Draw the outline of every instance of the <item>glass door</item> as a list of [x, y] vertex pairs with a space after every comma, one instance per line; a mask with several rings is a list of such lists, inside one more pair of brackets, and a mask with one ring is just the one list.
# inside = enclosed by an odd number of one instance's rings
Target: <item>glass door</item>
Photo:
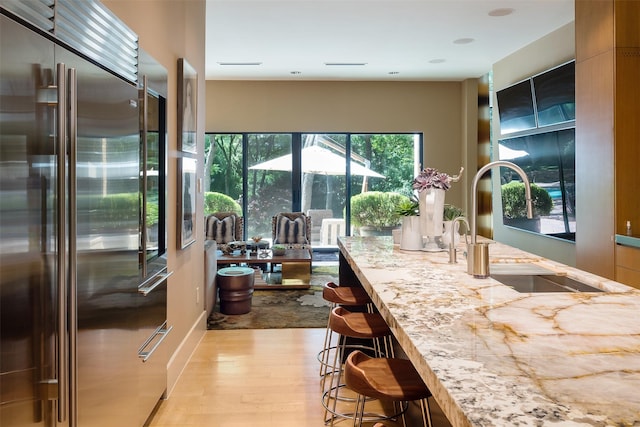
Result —
[[272, 236], [272, 217], [280, 212], [291, 212], [295, 210], [294, 202], [299, 203], [299, 197], [294, 197], [294, 187], [293, 180], [294, 164], [299, 165], [299, 156], [294, 160], [292, 148], [292, 134], [248, 134], [245, 152], [246, 171], [245, 188], [246, 193], [245, 228], [246, 237], [261, 236], [271, 242]]
[[302, 180], [301, 202], [302, 210], [310, 216], [312, 226], [310, 243], [315, 251], [337, 250], [337, 237], [346, 235], [345, 206], [347, 196], [347, 167], [346, 156], [347, 134], [302, 134], [301, 160]]

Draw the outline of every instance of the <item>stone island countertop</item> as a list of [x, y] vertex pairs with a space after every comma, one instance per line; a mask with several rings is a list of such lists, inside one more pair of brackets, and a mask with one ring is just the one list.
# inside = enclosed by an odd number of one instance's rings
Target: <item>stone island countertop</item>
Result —
[[607, 292], [597, 293], [520, 293], [491, 278], [476, 279], [466, 273], [466, 261], [462, 255], [464, 242], [458, 248], [458, 264], [450, 264], [447, 252], [402, 251], [387, 237], [348, 237], [339, 239], [339, 247], [348, 267], [343, 263], [340, 268], [350, 268], [370, 295], [408, 357], [414, 364], [453, 426], [640, 426], [640, 291], [586, 272], [499, 243], [491, 244], [491, 263], [529, 263], [582, 281]]

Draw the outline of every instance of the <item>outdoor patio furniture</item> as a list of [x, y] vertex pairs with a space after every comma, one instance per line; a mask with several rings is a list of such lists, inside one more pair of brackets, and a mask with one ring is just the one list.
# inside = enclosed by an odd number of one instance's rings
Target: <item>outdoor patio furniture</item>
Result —
[[310, 243], [313, 245], [319, 244], [321, 240], [321, 233], [322, 223], [325, 218], [333, 218], [333, 211], [330, 209], [308, 209], [307, 214], [311, 219], [311, 232]]
[[337, 239], [341, 236], [345, 236], [346, 228], [345, 220], [340, 218], [326, 218], [322, 220], [321, 231], [320, 246], [337, 246]]

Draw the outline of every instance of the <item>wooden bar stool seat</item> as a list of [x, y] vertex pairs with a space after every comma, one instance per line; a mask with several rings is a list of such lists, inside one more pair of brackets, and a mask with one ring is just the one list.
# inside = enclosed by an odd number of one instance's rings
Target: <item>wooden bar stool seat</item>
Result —
[[[431, 393], [409, 360], [396, 358], [372, 358], [360, 351], [354, 351], [347, 358], [344, 369], [344, 375], [346, 386], [359, 395], [354, 412], [354, 425], [361, 425], [364, 419], [366, 422], [364, 410], [365, 397], [374, 398], [399, 402], [420, 401], [424, 426], [432, 427], [428, 401]], [[399, 412], [388, 417], [394, 418], [401, 414], [406, 427], [405, 413], [407, 405]]]
[[[333, 282], [327, 282], [323, 288], [323, 299], [331, 303], [332, 309], [338, 306], [359, 307], [363, 307], [367, 312], [372, 312], [372, 302], [369, 296], [363, 288], [357, 287], [340, 286]], [[324, 385], [324, 378], [327, 374], [327, 368], [329, 364], [330, 356], [330, 352], [335, 351], [336, 346], [332, 344], [333, 338], [332, 332], [327, 323], [324, 342], [322, 350], [318, 353], [317, 358], [320, 363], [320, 376]]]
[[332, 311], [329, 317], [329, 326], [332, 331], [344, 336], [354, 338], [369, 339], [385, 337], [391, 334], [390, 328], [380, 314], [376, 313], [370, 313], [352, 312], [343, 307], [335, 307]]
[[[385, 357], [393, 353], [391, 338], [391, 330], [379, 313], [352, 312], [343, 307], [334, 307], [330, 314], [328, 327], [331, 332], [338, 334], [338, 343], [333, 356], [333, 364], [327, 368], [331, 378], [329, 387], [323, 392], [322, 401], [325, 411], [325, 424], [330, 421], [332, 426], [336, 417], [343, 418], [352, 418], [353, 414], [345, 412], [337, 406], [338, 402], [355, 401], [354, 396], [341, 393], [346, 384], [342, 381], [343, 363], [349, 351], [365, 351], [377, 357]], [[347, 343], [348, 338], [352, 339], [352, 343]], [[362, 343], [358, 340], [367, 340]], [[368, 340], [372, 342], [368, 346]], [[328, 419], [327, 414], [331, 414]]]
[[323, 299], [336, 305], [349, 306], [364, 306], [371, 303], [371, 299], [364, 289], [360, 287], [339, 286], [333, 282], [327, 282], [323, 288]]

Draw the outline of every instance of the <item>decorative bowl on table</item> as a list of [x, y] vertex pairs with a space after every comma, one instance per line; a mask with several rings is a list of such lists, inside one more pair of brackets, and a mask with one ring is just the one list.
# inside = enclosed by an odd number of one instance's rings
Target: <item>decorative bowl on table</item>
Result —
[[275, 256], [280, 256], [285, 255], [286, 251], [286, 247], [279, 245], [274, 245], [272, 248], [272, 254]]
[[262, 237], [261, 235], [251, 236], [251, 241], [254, 243], [248, 242], [251, 250], [249, 255], [257, 255], [259, 254], [260, 246], [260, 242], [262, 241]]

